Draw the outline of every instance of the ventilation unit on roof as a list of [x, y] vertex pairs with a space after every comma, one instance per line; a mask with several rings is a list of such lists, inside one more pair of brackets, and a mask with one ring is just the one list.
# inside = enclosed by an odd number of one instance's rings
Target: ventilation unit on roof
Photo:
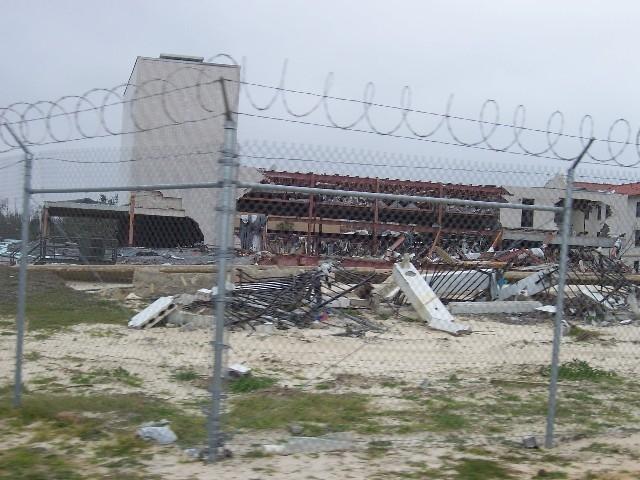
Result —
[[162, 59], [175, 60], [193, 62], [197, 63], [201, 63], [204, 61], [204, 57], [192, 56], [187, 55], [171, 54], [161, 53], [159, 57]]

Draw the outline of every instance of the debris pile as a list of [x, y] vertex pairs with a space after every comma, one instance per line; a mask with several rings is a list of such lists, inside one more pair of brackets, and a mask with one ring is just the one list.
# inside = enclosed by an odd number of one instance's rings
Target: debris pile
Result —
[[[470, 327], [456, 321], [453, 315], [514, 315], [531, 314], [546, 319], [553, 312], [558, 290], [558, 266], [544, 249], [521, 249], [508, 252], [486, 252], [471, 261], [468, 254], [449, 255], [443, 248], [435, 247], [432, 256], [422, 257], [406, 254], [392, 268], [391, 275], [372, 271], [363, 272], [348, 269], [337, 262], [326, 261], [314, 268], [302, 268], [287, 276], [282, 273], [260, 278], [244, 271], [240, 273], [240, 281], [227, 284], [225, 327], [233, 329], [248, 329], [261, 334], [273, 333], [274, 329], [340, 327], [345, 331], [337, 335], [362, 336], [367, 332], [383, 330], [380, 326], [361, 315], [354, 315], [351, 309], [362, 308], [376, 311], [381, 302], [393, 306], [410, 305], [429, 327], [456, 335], [470, 332]], [[571, 251], [566, 287], [566, 315], [595, 320], [605, 325], [616, 321], [626, 325], [640, 316], [635, 286], [628, 278], [628, 269], [620, 260], [606, 257], [596, 250], [576, 249]], [[176, 326], [185, 329], [211, 328], [215, 325], [214, 306], [217, 288], [200, 288], [197, 292], [160, 297], [130, 320], [129, 326], [133, 328], [148, 328], [158, 325]]]
[[[228, 293], [225, 326], [231, 328], [247, 328], [267, 332], [272, 328], [282, 329], [329, 325], [343, 327], [356, 337], [367, 331], [379, 331], [381, 327], [368, 320], [345, 311], [339, 315], [340, 326], [327, 319], [327, 311], [331, 309], [349, 309], [356, 306], [361, 307], [369, 304], [372, 287], [370, 281], [378, 275], [374, 272], [364, 276], [347, 270], [334, 263], [327, 262], [312, 270], [288, 276], [257, 279], [244, 272], [243, 281], [227, 286]], [[165, 324], [191, 328], [208, 328], [213, 325], [213, 310], [217, 289], [201, 289], [194, 295], [187, 294], [161, 297], [131, 319], [128, 325], [132, 328], [147, 328]]]

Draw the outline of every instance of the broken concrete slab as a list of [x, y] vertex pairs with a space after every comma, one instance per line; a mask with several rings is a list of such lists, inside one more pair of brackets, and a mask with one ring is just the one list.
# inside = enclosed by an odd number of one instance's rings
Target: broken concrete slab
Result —
[[514, 283], [505, 286], [498, 290], [498, 294], [497, 298], [500, 300], [505, 300], [514, 296], [518, 295], [522, 292], [526, 292], [525, 296], [532, 296], [543, 291], [547, 288], [555, 284], [555, 283], [551, 278], [552, 273], [556, 271], [556, 267], [551, 267], [536, 272]]
[[228, 367], [228, 375], [231, 377], [240, 377], [249, 375], [251, 372], [251, 368], [248, 367], [244, 365], [238, 363], [234, 364], [233, 364]]
[[196, 295], [194, 295], [186, 293], [181, 293], [183, 294], [176, 295], [174, 298], [174, 303], [179, 306], [184, 306], [189, 305], [193, 303], [198, 299]]
[[393, 276], [396, 283], [405, 295], [420, 317], [432, 328], [454, 334], [466, 333], [470, 331], [469, 327], [454, 322], [454, 318], [437, 296], [429, 286], [424, 278], [410, 261], [406, 255], [402, 262], [395, 264], [393, 268]]
[[142, 425], [137, 431], [138, 436], [145, 440], [152, 440], [159, 444], [164, 445], [174, 443], [177, 439], [176, 434], [171, 430], [169, 421], [164, 419], [157, 422], [148, 422]]
[[196, 295], [197, 300], [205, 301], [209, 301], [211, 300], [213, 295], [213, 291], [210, 289], [204, 288], [200, 288], [202, 289], [197, 290]]
[[466, 314], [470, 315], [479, 314], [498, 314], [502, 313], [507, 314], [527, 313], [535, 311], [538, 308], [542, 307], [542, 303], [537, 301], [491, 301], [487, 302], [481, 301], [476, 302], [452, 302], [448, 304], [449, 311], [454, 314]]
[[146, 308], [132, 317], [128, 324], [129, 328], [135, 328], [139, 329], [144, 328], [150, 328], [166, 318], [171, 312], [177, 308], [173, 301], [173, 296], [168, 296], [166, 297], [160, 297]]
[[545, 306], [538, 307], [534, 310], [548, 313], [556, 313], [557, 308], [553, 305], [543, 305]]
[[[327, 307], [334, 308], [343, 309], [350, 308], [351, 306], [351, 302], [349, 298], [344, 296], [335, 299], [331, 301], [327, 304]], [[327, 297], [323, 297], [324, 300], [329, 300], [329, 298]]]
[[183, 326], [190, 325], [192, 329], [204, 329], [211, 328], [213, 324], [214, 315], [208, 315], [196, 314], [179, 309], [174, 309], [167, 317], [167, 323], [173, 325], [182, 327]]

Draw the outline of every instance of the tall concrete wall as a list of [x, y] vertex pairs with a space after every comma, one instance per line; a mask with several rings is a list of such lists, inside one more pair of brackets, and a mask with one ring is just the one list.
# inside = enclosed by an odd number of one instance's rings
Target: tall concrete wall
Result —
[[[233, 111], [237, 110], [239, 90], [239, 67], [169, 59], [138, 57], [135, 64], [125, 95], [124, 128], [131, 131], [146, 130], [125, 136], [123, 143], [125, 150], [124, 156], [131, 156], [136, 160], [129, 164], [129, 184], [213, 182], [220, 180], [219, 156], [224, 139], [224, 101], [220, 84], [213, 82], [221, 77], [232, 81], [226, 83], [226, 89]], [[198, 222], [208, 244], [216, 244], [216, 206], [219, 192], [215, 189], [163, 190], [165, 196], [181, 198], [186, 214]], [[243, 169], [240, 180], [256, 181], [261, 177], [254, 169]]]

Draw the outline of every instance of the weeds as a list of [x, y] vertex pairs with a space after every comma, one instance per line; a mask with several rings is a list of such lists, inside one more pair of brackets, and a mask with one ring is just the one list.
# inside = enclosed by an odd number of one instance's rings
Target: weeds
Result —
[[568, 332], [568, 336], [572, 338], [577, 342], [587, 342], [597, 340], [602, 336], [601, 332], [585, 329], [576, 325], [572, 325]]
[[244, 376], [231, 380], [229, 384], [229, 390], [233, 393], [239, 394], [240, 393], [248, 393], [268, 388], [276, 384], [276, 380], [270, 377], [247, 375], [249, 376]]
[[47, 393], [24, 394], [22, 407], [18, 409], [12, 408], [7, 394], [0, 393], [0, 419], [7, 419], [16, 427], [36, 424], [44, 436], [56, 438], [63, 435], [85, 439], [105, 438], [110, 432], [131, 431], [144, 422], [168, 419], [181, 444], [190, 445], [203, 441], [205, 437], [205, 420], [203, 416], [184, 413], [183, 409], [160, 400], [135, 394], [94, 394], [90, 396], [74, 395], [59, 395]]
[[32, 351], [25, 354], [24, 355], [24, 360], [29, 361], [36, 361], [43, 357], [42, 356], [39, 352], [35, 351]]
[[79, 373], [72, 376], [71, 381], [77, 384], [102, 384], [112, 382], [118, 382], [133, 387], [138, 387], [142, 385], [142, 378], [121, 367], [117, 367], [113, 369], [98, 368], [85, 373]]
[[[577, 381], [581, 380], [594, 382], [607, 381], [618, 381], [619, 378], [615, 372], [603, 370], [590, 366], [588, 362], [582, 360], [574, 359], [569, 362], [565, 362], [559, 366], [559, 380]], [[542, 376], [550, 376], [550, 367], [546, 366], [541, 369]]]
[[465, 480], [509, 479], [513, 478], [507, 469], [498, 463], [492, 460], [480, 459], [463, 458], [454, 468], [457, 474], [456, 479]]
[[61, 456], [49, 452], [45, 449], [41, 447], [29, 447], [23, 446], [0, 451], [0, 478], [9, 479], [50, 480], [82, 480], [83, 476], [78, 473], [76, 468]]
[[[127, 319], [132, 315], [132, 311], [114, 302], [98, 298], [88, 293], [76, 291], [67, 287], [61, 279], [50, 272], [35, 271], [29, 273], [28, 292], [28, 300], [26, 313], [30, 331], [43, 331], [49, 333], [77, 324], [125, 324]], [[0, 316], [15, 316], [15, 302], [18, 280], [10, 268], [0, 267], [0, 284], [4, 286], [0, 292]]]
[[179, 370], [172, 374], [171, 376], [174, 380], [184, 382], [188, 382], [196, 380], [200, 377], [198, 373], [192, 370], [186, 369], [188, 370]]
[[229, 423], [232, 427], [250, 429], [275, 429], [284, 428], [289, 424], [294, 422], [302, 424], [307, 432], [312, 425], [325, 425], [330, 431], [344, 431], [367, 425], [369, 413], [367, 408], [368, 400], [364, 396], [353, 394], [310, 393], [297, 391], [289, 392], [282, 391], [277, 393], [263, 394], [257, 393], [235, 399], [232, 403], [229, 419]]
[[541, 468], [533, 478], [536, 479], [564, 479], [568, 478], [567, 474], [565, 472], [559, 471], [549, 471], [542, 469]]

